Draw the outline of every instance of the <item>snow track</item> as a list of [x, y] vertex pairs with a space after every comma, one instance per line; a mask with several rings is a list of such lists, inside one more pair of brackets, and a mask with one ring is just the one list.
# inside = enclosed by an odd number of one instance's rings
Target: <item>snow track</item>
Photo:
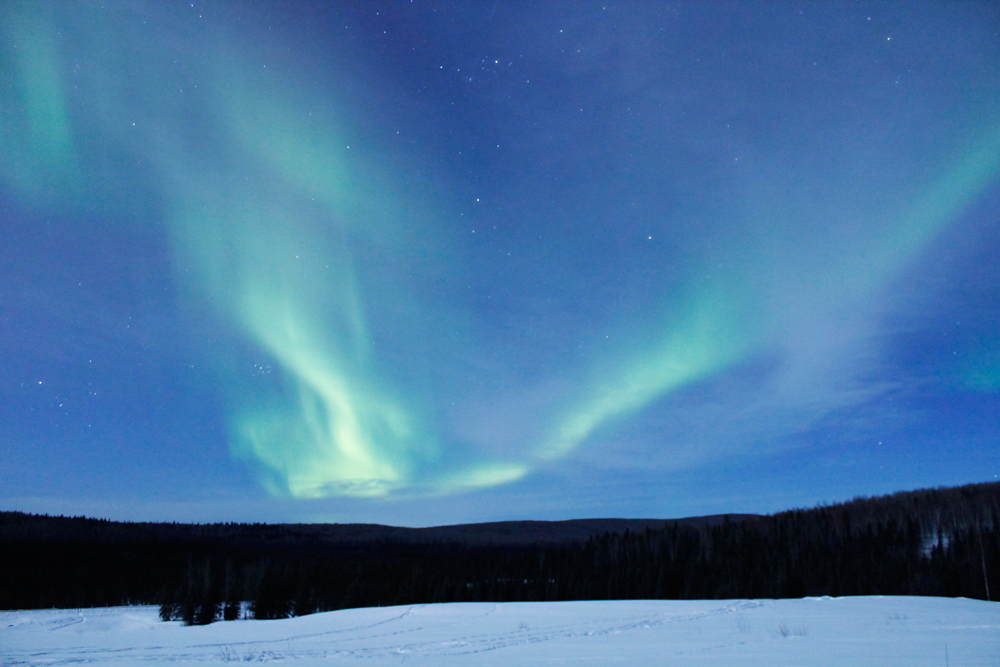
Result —
[[427, 605], [349, 610], [276, 621], [233, 621], [196, 628], [158, 621], [156, 607], [0, 612], [0, 665], [147, 665], [164, 662], [179, 663], [279, 662], [296, 665], [534, 665], [880, 665], [1000, 665], [1000, 604], [960, 599], [884, 597], [741, 601], [636, 601]]

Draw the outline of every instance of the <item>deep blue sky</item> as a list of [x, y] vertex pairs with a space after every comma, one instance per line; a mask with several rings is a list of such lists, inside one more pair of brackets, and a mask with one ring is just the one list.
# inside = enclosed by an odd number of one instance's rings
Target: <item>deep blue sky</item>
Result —
[[912, 488], [995, 480], [1000, 473], [1000, 16], [996, 3], [670, 2], [623, 3], [416, 2], [155, 2], [5, 3], [0, 10], [0, 508], [137, 520], [374, 522], [419, 525], [525, 518], [666, 517], [727, 512], [763, 512]]

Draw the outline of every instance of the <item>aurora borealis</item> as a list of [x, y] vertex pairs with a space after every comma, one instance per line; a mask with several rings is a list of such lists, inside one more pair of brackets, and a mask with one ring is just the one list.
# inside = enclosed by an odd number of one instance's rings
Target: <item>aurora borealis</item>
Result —
[[1000, 12], [989, 3], [858, 4], [854, 3], [513, 3], [495, 3], [156, 3], [6, 3], [0, 11], [0, 210], [4, 380], [0, 456], [4, 509], [155, 519], [376, 521], [411, 525], [494, 519], [680, 515], [773, 509], [899, 489], [980, 481], [1000, 475], [1000, 267]]

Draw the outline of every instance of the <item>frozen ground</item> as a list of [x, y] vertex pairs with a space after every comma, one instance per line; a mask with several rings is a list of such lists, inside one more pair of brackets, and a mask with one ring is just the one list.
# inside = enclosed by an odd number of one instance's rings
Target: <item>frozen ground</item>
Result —
[[691, 665], [696, 666], [867, 665], [1000, 666], [1000, 604], [963, 599], [900, 597], [860, 597], [745, 601], [638, 601], [423, 605], [349, 610], [275, 621], [234, 621], [196, 628], [158, 621], [156, 607], [0, 612], [0, 665], [147, 665], [160, 662], [216, 663], [246, 661], [272, 661], [295, 665], [500, 665], [507, 667], [534, 665]]

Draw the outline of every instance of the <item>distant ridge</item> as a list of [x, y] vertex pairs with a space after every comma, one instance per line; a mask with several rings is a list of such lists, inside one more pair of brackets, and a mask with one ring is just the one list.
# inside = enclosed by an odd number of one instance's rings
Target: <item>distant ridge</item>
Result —
[[606, 533], [620, 533], [662, 529], [670, 525], [699, 529], [721, 524], [728, 520], [734, 522], [761, 517], [753, 514], [725, 514], [675, 519], [644, 519], [600, 518], [553, 521], [525, 520], [477, 523], [415, 528], [363, 523], [269, 524], [234, 523], [194, 524], [151, 522], [123, 522], [92, 518], [39, 515], [17, 512], [0, 512], [0, 540], [12, 530], [20, 534], [33, 533], [36, 538], [59, 536], [57, 540], [78, 538], [96, 529], [129, 535], [134, 538], [155, 533], [161, 539], [204, 541], [216, 539], [246, 545], [250, 542], [264, 541], [274, 546], [276, 535], [281, 534], [280, 540], [310, 549], [339, 546], [364, 546], [381, 543], [408, 545], [447, 544], [475, 547], [488, 546], [508, 547], [551, 546], [581, 542]]
[[579, 519], [558, 521], [540, 521], [528, 520], [461, 524], [424, 528], [395, 530], [412, 531], [405, 538], [418, 542], [448, 542], [475, 545], [547, 545], [586, 541], [591, 537], [608, 533], [620, 533], [662, 529], [675, 523], [684, 527], [699, 528], [715, 526], [726, 521], [742, 521], [761, 517], [754, 514], [722, 514], [678, 519], [634, 519], [612, 518]]

